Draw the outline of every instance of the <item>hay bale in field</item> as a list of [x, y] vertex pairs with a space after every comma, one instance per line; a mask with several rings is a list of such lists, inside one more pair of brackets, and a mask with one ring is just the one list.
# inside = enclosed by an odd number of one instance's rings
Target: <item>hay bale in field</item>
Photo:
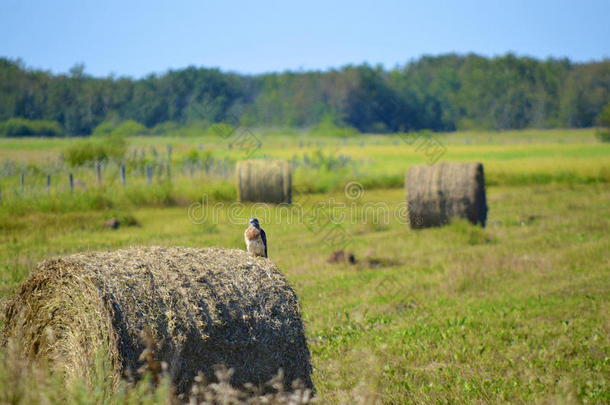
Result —
[[411, 229], [418, 229], [446, 225], [452, 217], [459, 217], [467, 219], [474, 224], [480, 224], [484, 227], [486, 222], [488, 206], [487, 208], [483, 167], [481, 163], [441, 163], [434, 165], [424, 165], [411, 167], [407, 173], [406, 180], [407, 203], [409, 208], [409, 218]]
[[292, 173], [291, 166], [288, 162], [280, 160], [268, 160], [261, 159], [257, 160], [250, 160], [239, 162], [237, 166], [238, 198], [239, 201], [261, 202], [276, 203], [286, 203], [291, 204], [292, 200]]
[[11, 340], [19, 339], [26, 358], [47, 360], [71, 377], [88, 375], [93, 366], [94, 357], [102, 350], [113, 369], [116, 383], [123, 376], [137, 376], [137, 370], [143, 365], [139, 358], [144, 348], [142, 331], [153, 338], [156, 348], [152, 354], [155, 362], [167, 362], [168, 371], [179, 393], [186, 393], [199, 370], [210, 380], [214, 378], [213, 365], [222, 364], [235, 370], [232, 381], [237, 387], [247, 382], [262, 384], [272, 378], [280, 368], [284, 371], [284, 383], [288, 390], [292, 381], [300, 379], [306, 387], [312, 387], [310, 359], [295, 293], [273, 263], [266, 259], [254, 259], [242, 250], [144, 247], [107, 252], [90, 252], [44, 261], [5, 307], [5, 331], [1, 341], [5, 345]]

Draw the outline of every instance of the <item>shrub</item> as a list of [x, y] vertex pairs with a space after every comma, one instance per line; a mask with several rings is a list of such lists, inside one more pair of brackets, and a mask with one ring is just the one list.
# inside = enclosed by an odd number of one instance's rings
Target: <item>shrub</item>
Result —
[[212, 151], [208, 150], [201, 152], [199, 159], [202, 163], [202, 165], [206, 172], [211, 168], [214, 163], [214, 159]]
[[124, 157], [126, 150], [126, 141], [121, 137], [115, 136], [111, 136], [102, 141], [100, 140], [91, 140], [78, 142], [71, 145], [63, 152], [63, 159], [71, 166], [76, 167], [108, 160], [119, 160]]
[[101, 136], [108, 136], [116, 129], [116, 125], [114, 123], [110, 122], [103, 122], [96, 127], [91, 135], [96, 137]]
[[187, 163], [194, 164], [198, 163], [200, 159], [199, 152], [197, 149], [192, 149], [192, 150], [188, 152], [184, 159], [184, 162]]
[[177, 131], [180, 129], [180, 125], [178, 123], [170, 121], [166, 121], [156, 125], [155, 127], [150, 130], [150, 133], [154, 135], [168, 135]]
[[597, 119], [598, 125], [599, 125], [608, 129], [610, 129], [610, 103], [608, 103], [602, 110], [600, 114], [598, 115]]
[[310, 134], [318, 136], [348, 137], [357, 133], [357, 130], [351, 127], [347, 126], [341, 121], [331, 114], [326, 114], [322, 119], [319, 124], [314, 127], [310, 129]]
[[337, 158], [332, 152], [325, 154], [323, 150], [318, 149], [313, 152], [309, 163], [311, 167], [316, 168], [322, 168], [329, 171], [333, 170], [337, 170], [343, 167], [342, 161]]
[[208, 128], [206, 132], [208, 135], [212, 135], [216, 136], [225, 137], [232, 135], [235, 130], [231, 125], [224, 123], [217, 123], [212, 125]]
[[137, 122], [132, 120], [128, 120], [123, 122], [111, 132], [111, 135], [125, 137], [130, 136], [145, 135], [149, 132], [147, 128], [141, 124]]
[[596, 131], [596, 137], [602, 142], [610, 142], [610, 129], [606, 130], [600, 130]]
[[56, 121], [36, 120], [30, 120], [19, 118], [12, 118], [0, 124], [0, 136], [10, 137], [31, 136], [62, 136], [64, 132], [61, 126]]
[[610, 142], [610, 102], [602, 110], [602, 111], [597, 118], [597, 123], [603, 128], [596, 131], [596, 135], [600, 141], [605, 142]]

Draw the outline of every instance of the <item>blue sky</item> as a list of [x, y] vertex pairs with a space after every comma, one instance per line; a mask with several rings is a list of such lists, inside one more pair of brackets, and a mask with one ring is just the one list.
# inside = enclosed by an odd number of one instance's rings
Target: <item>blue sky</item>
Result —
[[226, 71], [257, 73], [273, 71], [322, 69], [366, 62], [374, 65], [380, 63], [388, 68], [405, 63], [424, 54], [433, 55], [451, 52], [464, 53], [473, 52], [487, 56], [502, 55], [508, 52], [540, 58], [567, 57], [574, 61], [599, 60], [610, 57], [610, 0], [452, 1], [394, 1], [384, 0], [362, 1], [272, 1], [268, 0], [246, 1], [176, 1], [0, 0], [0, 56], [21, 59], [30, 67], [66, 73], [75, 63], [84, 63], [88, 74], [99, 76], [109, 75], [141, 77], [149, 73], [181, 68], [191, 65], [221, 68]]

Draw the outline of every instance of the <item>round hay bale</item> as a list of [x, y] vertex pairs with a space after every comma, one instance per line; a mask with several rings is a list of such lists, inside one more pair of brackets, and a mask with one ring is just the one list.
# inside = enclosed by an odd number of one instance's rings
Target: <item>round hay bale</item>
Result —
[[486, 199], [483, 165], [479, 163], [441, 163], [434, 165], [423, 165], [410, 167], [406, 179], [407, 202], [409, 210], [409, 221], [412, 229], [418, 229], [446, 225], [452, 217], [464, 218], [475, 224], [479, 224], [484, 227], [486, 222], [488, 209]]
[[257, 160], [240, 161], [237, 166], [238, 198], [239, 201], [261, 202], [274, 203], [286, 203], [291, 204], [292, 200], [292, 173], [291, 166], [288, 162], [281, 160], [270, 160], [261, 159]]
[[44, 261], [5, 306], [5, 329], [2, 342], [5, 346], [9, 340], [19, 340], [26, 358], [45, 360], [66, 373], [67, 378], [90, 375], [96, 354], [102, 351], [114, 371], [115, 383], [125, 376], [137, 378], [138, 370], [144, 363], [139, 359], [146, 346], [142, 338], [143, 331], [155, 342], [152, 357], [156, 363], [165, 362], [178, 393], [186, 393], [200, 370], [211, 382], [214, 378], [213, 366], [221, 364], [234, 369], [232, 383], [238, 386], [248, 382], [262, 385], [283, 369], [285, 386], [288, 390], [294, 380], [300, 379], [306, 387], [312, 388], [310, 357], [299, 312], [297, 296], [274, 264], [268, 259], [255, 259], [242, 250], [147, 247], [141, 247], [109, 252], [90, 252]]

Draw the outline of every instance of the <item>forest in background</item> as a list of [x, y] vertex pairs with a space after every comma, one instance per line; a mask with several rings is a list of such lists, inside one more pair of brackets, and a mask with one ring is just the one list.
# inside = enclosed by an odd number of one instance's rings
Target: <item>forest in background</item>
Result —
[[436, 131], [451, 131], [465, 129], [499, 130], [528, 128], [591, 127], [602, 110], [610, 101], [610, 60], [586, 63], [573, 63], [566, 59], [540, 60], [508, 54], [500, 57], [488, 58], [472, 54], [464, 55], [449, 54], [438, 56], [425, 56], [401, 66], [386, 70], [382, 66], [350, 65], [331, 70], [243, 75], [209, 68], [189, 67], [136, 79], [125, 77], [93, 77], [85, 73], [85, 65], [76, 65], [65, 75], [27, 68], [23, 61], [0, 58], [0, 136], [49, 135], [88, 135], [94, 132], [110, 132], [121, 124], [132, 133], [162, 134], [186, 127], [204, 129], [215, 123], [264, 127], [319, 128], [329, 127], [354, 129], [361, 132], [382, 133], [428, 129]]

